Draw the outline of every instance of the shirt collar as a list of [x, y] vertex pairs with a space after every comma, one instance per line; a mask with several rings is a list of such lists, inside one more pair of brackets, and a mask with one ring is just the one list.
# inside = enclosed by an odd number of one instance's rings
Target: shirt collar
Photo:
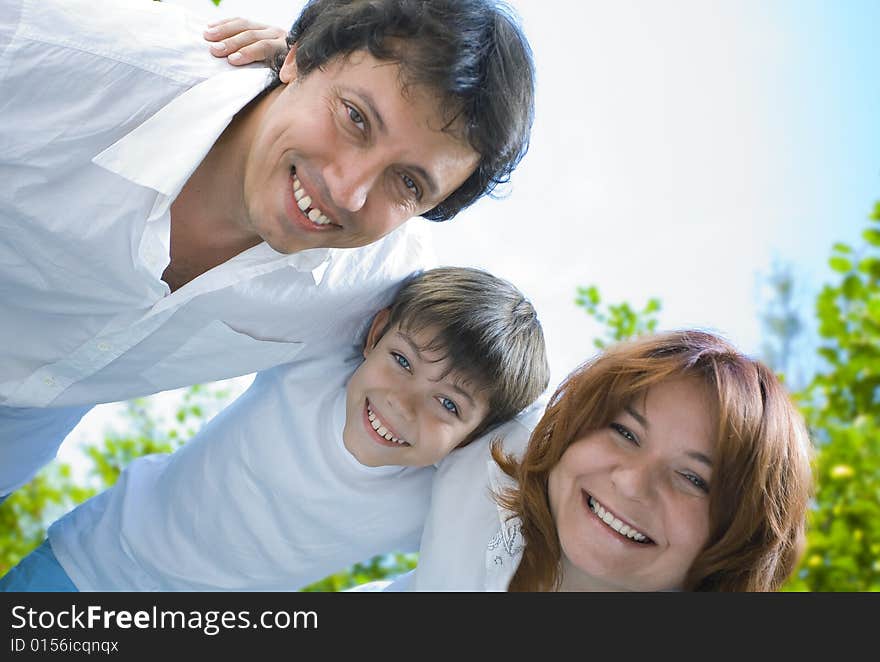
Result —
[[[93, 163], [136, 184], [156, 190], [163, 196], [153, 212], [164, 213], [237, 112], [264, 90], [270, 82], [270, 74], [265, 67], [242, 67], [229, 70], [207, 79], [180, 94], [143, 123], [92, 159]], [[332, 255], [330, 249], [318, 248], [287, 255], [276, 252], [263, 242], [251, 256], [261, 258], [287, 259], [289, 265], [300, 271], [311, 271], [315, 284], [320, 284]]]
[[230, 70], [209, 78], [182, 93], [125, 136], [92, 159], [94, 163], [139, 185], [151, 188], [172, 199], [176, 196], [236, 113], [265, 88], [270, 80], [267, 68], [244, 68]]
[[[485, 591], [506, 591], [521, 561], [524, 549], [524, 542], [521, 531], [522, 527], [521, 519], [502, 505], [496, 503], [497, 512], [499, 517], [499, 528], [487, 545], [485, 560], [486, 573], [485, 578]], [[488, 463], [488, 476], [492, 497], [508, 490], [517, 488], [517, 482], [502, 471], [494, 460], [490, 459]]]

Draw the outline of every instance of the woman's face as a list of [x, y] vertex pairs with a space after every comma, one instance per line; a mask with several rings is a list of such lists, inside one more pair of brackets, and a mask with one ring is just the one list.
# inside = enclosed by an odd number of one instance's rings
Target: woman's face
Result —
[[691, 564], [709, 537], [709, 486], [712, 480], [714, 409], [703, 384], [695, 379], [681, 378], [650, 387], [644, 398], [633, 402], [620, 411], [606, 428], [586, 433], [571, 444], [549, 475], [549, 500], [562, 548], [562, 590], [622, 590], [647, 591], [680, 589]]

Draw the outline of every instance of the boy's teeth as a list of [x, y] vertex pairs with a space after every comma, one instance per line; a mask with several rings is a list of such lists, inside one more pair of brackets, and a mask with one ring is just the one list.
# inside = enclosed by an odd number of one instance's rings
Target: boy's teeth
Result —
[[308, 194], [299, 199], [297, 203], [299, 208], [304, 211], [309, 207], [312, 201]]
[[648, 537], [635, 529], [630, 527], [617, 518], [610, 512], [604, 509], [594, 498], [589, 497], [589, 505], [592, 511], [607, 525], [619, 533], [638, 542], [646, 541]]
[[383, 425], [378, 417], [369, 409], [367, 409], [369, 421], [374, 430], [381, 436], [387, 440], [401, 445], [409, 443], [401, 439], [394, 437], [387, 428]]

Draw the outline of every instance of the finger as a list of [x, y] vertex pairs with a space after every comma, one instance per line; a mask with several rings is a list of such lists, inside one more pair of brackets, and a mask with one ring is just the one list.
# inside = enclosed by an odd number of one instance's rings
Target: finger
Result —
[[238, 66], [255, 62], [263, 62], [274, 56], [284, 42], [280, 40], [263, 40], [253, 44], [244, 47], [231, 54], [227, 57], [228, 61], [233, 64]]
[[[279, 29], [271, 27], [257, 30], [246, 30], [211, 45], [210, 49], [215, 56], [226, 56], [238, 52], [247, 47], [254, 45], [259, 45], [262, 52], [267, 56], [276, 50], [283, 49], [285, 33]], [[265, 59], [261, 57], [257, 59]]]
[[207, 24], [208, 27], [215, 27], [231, 21], [235, 20], [239, 17], [228, 17], [209, 21]]
[[210, 41], [215, 41], [224, 39], [249, 30], [278, 29], [265, 24], [238, 17], [234, 17], [226, 20], [205, 30], [204, 37]]

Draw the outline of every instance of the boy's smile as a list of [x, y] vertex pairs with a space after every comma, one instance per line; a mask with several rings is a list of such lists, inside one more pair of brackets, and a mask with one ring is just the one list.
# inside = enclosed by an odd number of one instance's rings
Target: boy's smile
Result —
[[386, 329], [388, 313], [385, 309], [377, 315], [370, 330], [364, 352], [365, 359], [349, 380], [346, 392], [346, 419], [343, 435], [344, 445], [360, 463], [369, 466], [427, 466], [438, 462], [466, 439], [482, 422], [488, 413], [488, 404], [485, 397], [455, 371], [450, 371], [450, 361], [441, 351], [425, 349], [435, 337], [431, 328], [415, 333], [406, 333], [395, 327]]
[[374, 410], [376, 407], [367, 400], [364, 412], [366, 419], [366, 427], [368, 434], [371, 429], [375, 434], [376, 441], [381, 445], [391, 447], [406, 446], [411, 446], [413, 445], [397, 434], [391, 424], [387, 422], [387, 418], [380, 418]]

